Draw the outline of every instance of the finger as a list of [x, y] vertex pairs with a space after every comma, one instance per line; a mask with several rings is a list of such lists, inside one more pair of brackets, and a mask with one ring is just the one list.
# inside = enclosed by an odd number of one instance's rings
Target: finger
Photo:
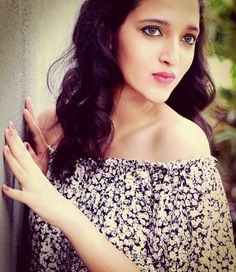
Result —
[[25, 101], [24, 117], [26, 122], [29, 127], [33, 137], [33, 139], [36, 145], [36, 153], [40, 153], [45, 152], [48, 147], [48, 146], [42, 134], [40, 127], [39, 127], [37, 119], [33, 109], [33, 105], [30, 97], [27, 97]]
[[37, 158], [37, 156], [33, 149], [28, 142], [24, 142], [25, 147], [26, 149], [29, 153], [35, 162], [36, 162]]
[[43, 153], [47, 150], [48, 146], [42, 134], [41, 129], [40, 129], [38, 124], [34, 119], [31, 114], [27, 109], [24, 109], [24, 118], [31, 132], [33, 139], [33, 140], [35, 143], [36, 151], [35, 149], [36, 154]]
[[26, 149], [14, 126], [12, 122], [9, 122], [9, 126], [6, 130], [5, 137], [6, 137], [6, 141], [14, 158], [28, 173], [41, 173], [41, 171], [35, 163], [31, 156]]
[[28, 142], [24, 142], [24, 144], [26, 148], [30, 154], [35, 163], [37, 164], [43, 173], [44, 174], [48, 173], [47, 172], [48, 166], [48, 152], [41, 155], [42, 156], [37, 156], [33, 149]]
[[15, 200], [19, 201], [23, 203], [25, 203], [25, 199], [24, 195], [25, 193], [19, 190], [15, 189], [13, 189], [4, 184], [2, 188], [3, 191], [5, 195], [6, 195], [12, 199]]
[[5, 146], [4, 149], [4, 156], [9, 166], [15, 177], [16, 177], [20, 184], [22, 186], [26, 185], [29, 179], [29, 176], [26, 171], [17, 161], [12, 155], [12, 154], [8, 146]]
[[27, 97], [25, 101], [25, 107], [30, 113], [32, 117], [35, 121], [36, 123], [37, 121], [37, 119], [33, 109], [33, 105], [30, 97]]

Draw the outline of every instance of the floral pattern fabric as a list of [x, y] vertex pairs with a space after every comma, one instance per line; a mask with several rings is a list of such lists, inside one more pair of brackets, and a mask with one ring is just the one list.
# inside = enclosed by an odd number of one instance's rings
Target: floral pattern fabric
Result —
[[[96, 161], [90, 158], [77, 160], [75, 173], [65, 181], [56, 180], [51, 176], [49, 166], [48, 177], [59, 192], [72, 201], [109, 240], [113, 244], [135, 263], [144, 272], [152, 271], [167, 272], [182, 271], [180, 272], [203, 271], [236, 272], [236, 253], [233, 238], [232, 223], [224, 189], [216, 165], [216, 160], [213, 156], [208, 158], [195, 158], [191, 160], [180, 160], [161, 163], [153, 163], [146, 161], [129, 160], [113, 158], [103, 159]], [[87, 272], [87, 269], [67, 239], [57, 228], [45, 222], [31, 210], [30, 213], [30, 238], [32, 246], [31, 271], [56, 271]]]

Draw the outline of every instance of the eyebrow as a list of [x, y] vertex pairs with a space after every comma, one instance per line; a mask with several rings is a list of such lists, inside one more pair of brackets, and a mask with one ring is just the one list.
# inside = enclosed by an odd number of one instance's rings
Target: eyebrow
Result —
[[[170, 26], [170, 23], [166, 21], [154, 18], [148, 18], [150, 19], [146, 19], [139, 21], [140, 23], [147, 22], [154, 23], [158, 23], [165, 26]], [[189, 30], [190, 30], [194, 31], [199, 32], [199, 28], [197, 26], [193, 25], [190, 25], [186, 28]]]

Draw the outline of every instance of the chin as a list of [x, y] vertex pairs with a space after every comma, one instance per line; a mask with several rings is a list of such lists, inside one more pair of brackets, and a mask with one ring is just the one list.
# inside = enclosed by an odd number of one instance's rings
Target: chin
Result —
[[171, 92], [165, 91], [161, 91], [154, 90], [150, 92], [147, 95], [147, 92], [144, 96], [146, 100], [150, 102], [155, 104], [160, 103], [165, 103], [168, 99], [170, 96], [172, 92], [171, 90]]

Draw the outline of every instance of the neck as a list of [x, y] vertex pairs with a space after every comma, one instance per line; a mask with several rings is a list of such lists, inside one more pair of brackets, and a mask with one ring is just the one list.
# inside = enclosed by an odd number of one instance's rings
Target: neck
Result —
[[142, 95], [136, 91], [132, 89], [127, 86], [125, 86], [122, 90], [118, 91], [115, 100], [115, 107], [114, 111], [112, 115], [112, 119], [115, 129], [115, 135], [123, 135], [132, 131], [140, 129], [151, 125], [157, 122], [160, 116], [161, 110], [165, 104], [161, 103], [156, 104], [149, 101]]

